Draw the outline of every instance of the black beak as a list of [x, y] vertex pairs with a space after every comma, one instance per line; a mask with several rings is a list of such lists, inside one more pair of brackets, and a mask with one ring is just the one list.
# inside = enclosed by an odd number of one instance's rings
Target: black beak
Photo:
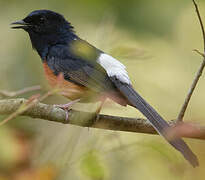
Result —
[[18, 21], [17, 21], [10, 24], [11, 25], [20, 25], [18, 26], [14, 26], [10, 28], [17, 29], [24, 29], [29, 26], [29, 24], [22, 20]]

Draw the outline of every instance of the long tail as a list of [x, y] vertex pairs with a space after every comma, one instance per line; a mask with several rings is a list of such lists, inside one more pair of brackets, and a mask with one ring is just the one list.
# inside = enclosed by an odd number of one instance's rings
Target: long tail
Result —
[[170, 126], [151, 106], [133, 89], [131, 85], [126, 84], [122, 84], [121, 82], [114, 80], [113, 81], [116, 86], [120, 91], [127, 99], [133, 107], [137, 108], [143, 115], [147, 117], [147, 118], [158, 133], [164, 137], [172, 146], [180, 152], [181, 152], [185, 159], [189, 161], [192, 166], [195, 167], [199, 165], [198, 160], [196, 156], [191, 150], [185, 142], [180, 138], [173, 140], [169, 140], [166, 135], [165, 133], [165, 129], [169, 128]]

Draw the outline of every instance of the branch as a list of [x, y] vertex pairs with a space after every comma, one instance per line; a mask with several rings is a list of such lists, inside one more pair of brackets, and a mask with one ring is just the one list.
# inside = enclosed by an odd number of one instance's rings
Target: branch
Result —
[[0, 90], [0, 96], [5, 97], [13, 97], [26, 93], [39, 90], [42, 88], [38, 85], [35, 86], [27, 87], [23, 89], [16, 91], [10, 91]]
[[205, 33], [204, 26], [202, 20], [197, 3], [196, 4], [195, 0], [192, 0], [195, 7], [198, 19], [200, 24], [203, 37], [204, 51], [204, 53], [200, 53], [198, 50], [194, 50], [198, 53], [203, 56], [203, 62], [202, 62], [198, 71], [196, 74], [196, 75], [191, 86], [185, 99], [185, 100], [184, 104], [183, 104], [177, 119], [179, 123], [181, 121], [182, 121], [187, 108], [190, 101], [192, 95], [201, 76], [203, 72], [205, 65], [205, 55], [204, 57], [205, 51]]
[[[35, 118], [39, 118], [43, 120], [47, 120], [60, 123], [69, 124], [75, 125], [83, 127], [91, 127], [96, 128], [123, 131], [140, 133], [151, 134], [157, 134], [157, 133], [146, 119], [138, 118], [131, 118], [103, 115], [101, 114], [96, 116], [96, 114], [87, 112], [83, 112], [74, 110], [69, 111], [69, 121], [66, 120], [66, 115], [65, 111], [57, 107], [50, 105], [43, 104], [38, 102], [30, 108], [29, 108], [20, 115]], [[8, 99], [0, 100], [0, 115], [9, 115], [17, 111], [21, 106], [29, 101], [23, 98], [19, 98], [15, 99]], [[185, 134], [184, 137], [194, 138], [199, 139], [205, 139], [205, 136], [194, 135], [190, 134]], [[172, 125], [176, 123], [173, 121], [168, 122]]]
[[205, 51], [205, 32], [203, 23], [200, 13], [198, 6], [195, 0], [192, 0], [195, 7], [195, 8], [199, 22], [200, 24], [203, 37], [204, 49], [204, 53]]

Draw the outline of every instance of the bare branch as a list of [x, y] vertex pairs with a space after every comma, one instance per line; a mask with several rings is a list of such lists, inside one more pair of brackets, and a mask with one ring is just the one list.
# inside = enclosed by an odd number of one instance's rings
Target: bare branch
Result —
[[205, 54], [200, 52], [200, 51], [196, 49], [192, 50], [195, 52], [204, 58], [205, 58]]
[[188, 136], [191, 135], [195, 137], [198, 137], [200, 139], [205, 139], [205, 128], [198, 125], [199, 124], [193, 123], [189, 123], [179, 122], [181, 123], [177, 123], [177, 125], [171, 128], [166, 132], [167, 134], [168, 139], [172, 140], [175, 139], [182, 137]]
[[195, 8], [198, 18], [201, 28], [203, 37], [204, 49], [204, 53], [205, 51], [205, 32], [203, 23], [200, 13], [198, 6], [195, 0], [192, 0], [195, 7]]
[[177, 119], [179, 123], [181, 121], [182, 121], [188, 105], [192, 96], [193, 93], [200, 78], [203, 72], [205, 65], [205, 56], [204, 58], [205, 50], [205, 32], [204, 27], [199, 10], [197, 3], [196, 4], [195, 0], [192, 0], [195, 7], [198, 19], [201, 27], [203, 38], [204, 49], [204, 53], [200, 53], [198, 50], [194, 50], [198, 53], [203, 56], [203, 62], [202, 62], [198, 71], [196, 74], [196, 75], [191, 86], [185, 99], [185, 100], [184, 104], [183, 104]]
[[[96, 114], [94, 113], [77, 111], [72, 109], [69, 113], [69, 121], [66, 120], [66, 115], [65, 111], [60, 108], [56, 107], [52, 105], [48, 105], [38, 102], [34, 104], [33, 103], [32, 108], [28, 108], [20, 114], [23, 116], [31, 117], [35, 119], [35, 118], [39, 118], [39, 119], [52, 121], [60, 123], [69, 124], [75, 125], [83, 127], [91, 127], [96, 128], [123, 131], [140, 133], [153, 134], [158, 134], [151, 125], [148, 120], [140, 118], [131, 118], [103, 115], [101, 114], [96, 116]], [[0, 100], [0, 115], [9, 115], [15, 112], [24, 104], [28, 102], [28, 100], [21, 98], [15, 99], [8, 99]], [[194, 134], [185, 134], [184, 137], [194, 138], [201, 139], [205, 139], [205, 136], [198, 136]], [[173, 121], [168, 122], [173, 126], [176, 123]], [[205, 129], [204, 127], [200, 129]]]
[[0, 92], [0, 96], [7, 97], [13, 97], [24, 94], [25, 93], [26, 93], [39, 90], [42, 88], [38, 85], [35, 86], [27, 87], [23, 89], [16, 91], [9, 91], [1, 90]]

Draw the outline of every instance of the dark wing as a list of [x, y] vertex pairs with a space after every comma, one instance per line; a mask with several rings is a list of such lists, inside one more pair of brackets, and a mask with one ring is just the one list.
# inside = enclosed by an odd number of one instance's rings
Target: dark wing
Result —
[[64, 45], [58, 45], [56, 46], [51, 48], [47, 57], [47, 63], [49, 67], [54, 73], [56, 75], [60, 74], [58, 73], [63, 73], [65, 79], [81, 86], [84, 86], [88, 88], [97, 93], [115, 89], [114, 85], [113, 84], [110, 80], [105, 70], [96, 62], [98, 50], [95, 48], [87, 50], [90, 51], [95, 51], [95, 56], [91, 57], [92, 55], [90, 57], [86, 54], [84, 59], [82, 58], [80, 52], [78, 55], [76, 52], [72, 51], [72, 47], [68, 47]]

